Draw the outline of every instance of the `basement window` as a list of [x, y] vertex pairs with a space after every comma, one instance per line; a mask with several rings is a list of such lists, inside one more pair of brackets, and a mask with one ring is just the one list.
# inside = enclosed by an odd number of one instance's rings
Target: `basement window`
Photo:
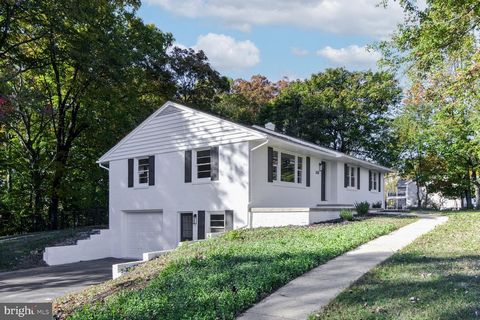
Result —
[[215, 233], [224, 232], [225, 230], [225, 215], [223, 214], [211, 214], [210, 217], [210, 233]]

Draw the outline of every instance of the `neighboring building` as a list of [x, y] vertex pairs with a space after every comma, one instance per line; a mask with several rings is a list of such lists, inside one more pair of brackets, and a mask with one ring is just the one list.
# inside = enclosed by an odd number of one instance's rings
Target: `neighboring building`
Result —
[[[417, 185], [413, 180], [398, 179], [394, 187], [395, 191], [386, 190], [387, 209], [406, 209], [418, 207]], [[420, 188], [419, 194], [424, 206], [427, 199], [426, 207], [444, 210], [457, 210], [462, 207], [462, 203], [460, 199], [449, 199], [444, 197], [439, 193], [429, 193], [426, 199], [426, 195], [425, 188]]]
[[159, 109], [98, 160], [99, 165], [109, 170], [109, 228], [86, 240], [80, 240], [77, 245], [47, 248], [43, 258], [49, 265], [109, 257], [139, 258], [145, 252], [174, 248], [182, 241], [203, 239], [212, 234], [240, 228], [268, 226], [304, 225], [338, 218], [340, 209], [353, 207], [354, 202], [382, 203], [384, 186], [383, 177], [390, 169], [342, 153], [276, 132], [270, 123], [268, 128], [243, 126], [172, 102], [168, 102]]

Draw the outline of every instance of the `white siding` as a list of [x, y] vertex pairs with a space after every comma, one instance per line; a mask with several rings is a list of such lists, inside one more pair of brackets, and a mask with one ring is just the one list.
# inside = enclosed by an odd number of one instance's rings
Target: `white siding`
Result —
[[106, 161], [129, 158], [144, 155], [169, 153], [175, 151], [180, 151], [188, 149], [246, 141], [261, 138], [247, 129], [229, 122], [194, 111], [179, 109], [175, 112], [171, 109], [177, 107], [167, 106], [168, 109], [164, 109], [146, 121], [104, 156], [101, 161]]
[[[156, 177], [154, 186], [127, 188], [127, 159], [118, 160], [110, 162], [110, 200], [109, 225], [114, 234], [113, 243], [119, 244], [113, 248], [113, 256], [118, 257], [129, 257], [129, 244], [124, 241], [127, 221], [127, 215], [136, 215], [128, 212], [150, 211], [163, 210], [161, 230], [156, 240], [159, 245], [157, 250], [174, 248], [180, 240], [180, 212], [215, 211], [234, 210], [234, 228], [244, 227], [247, 223], [249, 176], [248, 168], [249, 148], [249, 142], [238, 143], [219, 146], [219, 181], [212, 181], [184, 183], [184, 151], [178, 151], [161, 154], [155, 154], [155, 165]], [[198, 227], [194, 225], [194, 237]], [[208, 217], [206, 217], [206, 225], [208, 228]], [[135, 218], [142, 219], [140, 215]]]
[[[384, 186], [382, 180], [381, 192], [368, 190], [368, 168], [361, 168], [360, 188], [344, 188], [344, 162], [338, 160], [328, 159], [323, 159], [310, 155], [311, 160], [310, 187], [293, 183], [289, 184], [272, 182], [267, 182], [267, 149], [269, 145], [263, 145], [263, 146], [251, 152], [252, 175], [251, 196], [251, 208], [277, 208], [281, 207], [292, 208], [298, 207], [309, 208], [315, 208], [318, 204], [327, 205], [352, 205], [356, 202], [366, 201], [373, 203], [379, 201], [383, 203], [383, 194]], [[327, 166], [326, 185], [326, 201], [321, 202], [321, 175], [316, 173], [322, 160], [326, 161]], [[252, 148], [257, 144], [251, 141]], [[308, 154], [303, 154], [304, 159]]]

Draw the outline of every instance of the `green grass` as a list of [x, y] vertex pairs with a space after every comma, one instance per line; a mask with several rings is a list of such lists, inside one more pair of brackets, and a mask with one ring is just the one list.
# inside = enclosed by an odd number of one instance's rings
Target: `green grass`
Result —
[[356, 284], [341, 294], [325, 308], [316, 318], [321, 319], [426, 319], [480, 319], [480, 212], [459, 212], [448, 214], [449, 221], [423, 236], [360, 279]]
[[[180, 247], [164, 259], [158, 270], [142, 288], [118, 290], [104, 301], [105, 296], [95, 289], [70, 297], [66, 300], [74, 304], [86, 297], [97, 297], [92, 303], [85, 305], [70, 317], [74, 319], [233, 319], [241, 312], [281, 286], [309, 270], [359, 245], [414, 221], [414, 218], [377, 217], [349, 223], [327, 224], [305, 227], [266, 228], [261, 229], [232, 231], [221, 237], [201, 242], [188, 244]], [[122, 283], [114, 282], [106, 286], [115, 291], [117, 287], [127, 286], [132, 280], [126, 280]], [[134, 271], [143, 272], [147, 269], [156, 267], [154, 260], [151, 265], [147, 264]], [[69, 309], [63, 305], [62, 310]]]
[[0, 271], [7, 271], [19, 269], [28, 268], [44, 265], [43, 258], [43, 252], [46, 247], [61, 244], [74, 244], [76, 240], [88, 237], [92, 227], [82, 227], [82, 228], [51, 231], [30, 233], [21, 235], [0, 237]]

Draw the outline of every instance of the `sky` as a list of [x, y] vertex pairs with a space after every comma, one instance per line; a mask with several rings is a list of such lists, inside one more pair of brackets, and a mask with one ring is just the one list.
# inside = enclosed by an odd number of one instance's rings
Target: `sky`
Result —
[[138, 13], [145, 22], [155, 24], [161, 31], [173, 33], [176, 45], [204, 51], [213, 67], [224, 75], [234, 78], [249, 79], [252, 75], [261, 74], [274, 81], [287, 77], [289, 79], [303, 79], [326, 68], [343, 66], [351, 70], [375, 69], [380, 54], [367, 47], [373, 43], [388, 38], [402, 20], [403, 14], [397, 2], [391, 2], [386, 8], [379, 6], [380, 0], [191, 0], [142, 0], [142, 6]]

